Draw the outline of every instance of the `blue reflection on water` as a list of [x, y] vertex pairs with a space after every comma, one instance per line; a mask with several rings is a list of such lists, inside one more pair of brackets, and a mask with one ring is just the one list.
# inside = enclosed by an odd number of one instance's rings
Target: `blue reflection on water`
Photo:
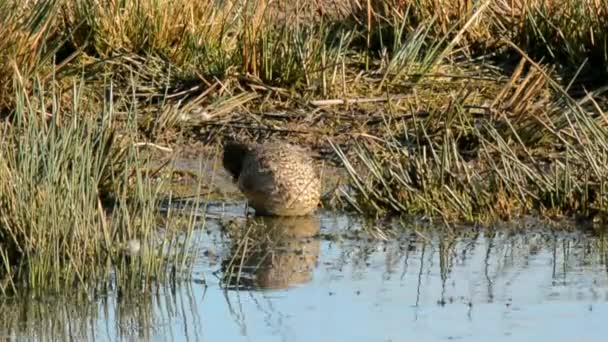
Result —
[[[566, 232], [535, 225], [521, 229], [478, 230], [471, 227], [457, 227], [453, 230], [415, 227], [385, 227], [380, 231], [390, 235], [386, 240], [370, 238], [380, 232], [351, 216], [321, 211], [319, 221], [298, 221], [291, 225], [286, 221], [264, 221], [252, 228], [256, 220], [244, 220], [242, 205], [231, 207], [211, 208], [204, 227], [196, 232], [195, 243], [201, 250], [196, 262], [192, 279], [143, 293], [131, 292], [119, 296], [115, 290], [83, 300], [71, 295], [38, 299], [24, 298], [17, 302], [0, 302], [0, 338], [15, 340], [88, 340], [111, 341], [121, 340], [190, 341], [434, 341], [455, 340], [478, 341], [604, 341], [608, 332], [608, 279], [606, 269], [606, 238], [577, 230]], [[226, 278], [230, 265], [238, 264], [243, 272], [240, 281], [248, 286], [227, 290], [221, 286], [234, 284]], [[227, 219], [234, 219], [237, 228], [231, 234], [225, 224]], [[246, 240], [235, 239], [241, 231], [264, 233], [246, 235]], [[242, 241], [248, 241], [247, 253], [240, 253], [238, 246]]]
[[[287, 288], [266, 290], [225, 290], [221, 288], [221, 262], [202, 254], [196, 268], [195, 279], [206, 281], [206, 286], [195, 282], [180, 285], [173, 293], [166, 288], [153, 301], [154, 330], [148, 334], [117, 327], [115, 314], [116, 298], [110, 297], [109, 315], [99, 315], [95, 330], [96, 338], [102, 340], [133, 339], [139, 333], [141, 338], [154, 340], [237, 341], [430, 341], [453, 340], [480, 341], [537, 341], [541, 338], [556, 341], [604, 341], [608, 332], [608, 286], [603, 239], [580, 232], [557, 232], [539, 227], [520, 232], [510, 231], [455, 233], [433, 230], [402, 229], [398, 237], [383, 241], [363, 238], [361, 234], [345, 235], [340, 238], [326, 238], [328, 233], [356, 232], [362, 226], [354, 217], [322, 212], [318, 254], [310, 277]], [[221, 260], [229, 257], [231, 242], [222, 236], [217, 225], [210, 221], [200, 242]]]

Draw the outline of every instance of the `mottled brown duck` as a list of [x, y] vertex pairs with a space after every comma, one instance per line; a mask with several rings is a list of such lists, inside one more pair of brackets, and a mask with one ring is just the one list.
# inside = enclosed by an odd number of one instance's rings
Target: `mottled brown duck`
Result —
[[260, 144], [237, 142], [232, 141], [225, 143], [223, 157], [223, 166], [232, 176], [238, 187], [248, 200], [248, 205], [255, 209], [257, 215], [286, 216], [300, 216], [312, 214], [319, 204], [321, 186], [319, 178], [312, 159], [303, 148], [291, 144], [277, 141]]

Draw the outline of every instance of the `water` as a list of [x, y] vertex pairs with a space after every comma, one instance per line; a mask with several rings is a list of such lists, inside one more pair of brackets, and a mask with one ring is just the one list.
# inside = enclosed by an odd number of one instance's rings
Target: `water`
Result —
[[561, 231], [536, 226], [488, 231], [457, 227], [456, 233], [443, 229], [392, 227], [388, 240], [376, 239], [380, 232], [354, 217], [322, 211], [316, 220], [254, 222], [246, 226], [241, 205], [210, 208], [218, 214], [225, 209], [229, 217], [208, 220], [204, 229], [197, 232], [198, 243], [201, 248], [192, 280], [158, 289], [153, 293], [132, 293], [120, 296], [111, 289], [108, 295], [86, 298], [49, 298], [43, 301], [3, 303], [0, 307], [4, 321], [0, 324], [0, 338], [53, 340], [62, 339], [109, 341], [121, 340], [234, 341], [535, 341], [542, 339], [557, 341], [604, 341], [608, 332], [608, 282], [604, 239], [581, 230]]

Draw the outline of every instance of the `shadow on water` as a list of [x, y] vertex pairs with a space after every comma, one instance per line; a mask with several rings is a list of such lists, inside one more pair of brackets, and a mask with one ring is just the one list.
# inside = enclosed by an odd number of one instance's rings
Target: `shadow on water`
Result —
[[329, 212], [306, 218], [246, 218], [244, 205], [208, 205], [204, 227], [197, 231], [199, 254], [191, 279], [172, 286], [162, 287], [147, 292], [119, 294], [111, 288], [106, 294], [86, 297], [64, 295], [34, 300], [28, 298], [0, 303], [0, 337], [11, 339], [106, 340], [287, 341], [310, 340], [342, 341], [399, 340], [535, 340], [544, 337], [557, 341], [603, 341], [608, 329], [608, 283], [606, 238], [579, 230], [557, 230], [537, 224], [487, 230], [465, 227], [454, 230], [412, 226], [384, 226], [395, 236], [382, 241], [372, 237], [375, 228], [352, 216]]

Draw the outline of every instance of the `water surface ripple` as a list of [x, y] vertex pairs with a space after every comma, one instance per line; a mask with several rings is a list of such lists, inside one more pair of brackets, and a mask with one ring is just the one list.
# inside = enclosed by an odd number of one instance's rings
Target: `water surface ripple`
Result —
[[446, 340], [491, 341], [605, 341], [608, 334], [608, 286], [605, 239], [582, 231], [557, 231], [540, 226], [496, 231], [468, 229], [455, 233], [442, 229], [403, 227], [393, 229], [399, 233], [385, 240], [373, 239], [361, 220], [344, 214], [322, 212], [315, 219], [283, 220], [244, 220], [242, 204], [209, 208], [212, 217], [197, 234], [197, 243], [201, 248], [192, 280], [148, 294], [117, 296], [114, 292], [85, 304], [64, 299], [3, 304], [3, 311], [16, 313], [0, 325], [0, 338], [59, 339], [217, 341], [441, 341]]

